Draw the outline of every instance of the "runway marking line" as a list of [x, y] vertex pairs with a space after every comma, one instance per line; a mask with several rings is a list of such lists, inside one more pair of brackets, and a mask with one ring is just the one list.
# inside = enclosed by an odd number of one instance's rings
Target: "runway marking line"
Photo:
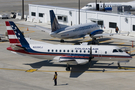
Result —
[[112, 38], [109, 40], [107, 40], [99, 42], [100, 43], [109, 42], [107, 41], [114, 40]]
[[[116, 73], [123, 72], [135, 72], [135, 71], [134, 71], [133, 70], [134, 69], [135, 69], [135, 68], [128, 68], [125, 67], [125, 68], [122, 69], [133, 69], [131, 70], [133, 71], [131, 71], [127, 70], [121, 71], [107, 71], [105, 70], [101, 71], [103, 70], [99, 71], [86, 71], [83, 73]], [[49, 71], [43, 70], [31, 69], [27, 70], [23, 69], [16, 69], [4, 68], [0, 68], [2, 70], [10, 70], [19, 71], [32, 72], [36, 71], [37, 72], [56, 72], [54, 71]], [[56, 71], [59, 72], [68, 72], [68, 73], [72, 71]], [[71, 72], [77, 72], [75, 73], [81, 72], [83, 71], [73, 71]]]
[[121, 69], [130, 70], [128, 69], [132, 70], [130, 69], [135, 69], [135, 68], [131, 68], [125, 67], [120, 67], [117, 69]]
[[24, 32], [24, 34], [32, 33], [36, 31], [27, 31], [29, 32]]
[[2, 43], [6, 43], [4, 42], [0, 42], [0, 44]]
[[30, 69], [28, 70], [24, 71], [26, 72], [34, 72], [38, 70], [36, 69]]

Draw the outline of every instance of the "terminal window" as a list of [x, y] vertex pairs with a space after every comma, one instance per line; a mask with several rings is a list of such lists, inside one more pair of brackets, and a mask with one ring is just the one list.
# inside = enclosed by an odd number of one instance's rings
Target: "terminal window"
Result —
[[67, 21], [67, 17], [64, 17], [64, 22], [66, 22]]
[[62, 16], [58, 16], [58, 20], [62, 20]]
[[133, 31], [135, 31], [135, 25], [133, 25]]
[[110, 22], [109, 23], [109, 28], [116, 28], [117, 24], [118, 23]]
[[39, 17], [43, 17], [44, 15], [44, 13], [39, 13]]
[[35, 12], [31, 12], [32, 17], [33, 16], [36, 16], [36, 13]]
[[58, 20], [63, 22], [67, 22], [67, 16], [57, 16]]

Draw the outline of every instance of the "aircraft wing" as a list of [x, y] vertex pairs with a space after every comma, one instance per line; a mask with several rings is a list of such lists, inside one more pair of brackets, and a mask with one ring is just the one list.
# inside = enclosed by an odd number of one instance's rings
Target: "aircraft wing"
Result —
[[109, 33], [111, 34], [107, 33], [102, 33], [104, 34], [97, 34], [92, 37], [98, 38], [96, 37], [107, 37], [117, 39], [122, 39], [122, 40], [130, 42], [135, 41], [135, 37], [133, 36], [129, 36], [128, 33]]
[[48, 29], [48, 28], [37, 25], [35, 25], [35, 29], [36, 28], [42, 31], [49, 33], [51, 33], [51, 29]]
[[116, 36], [111, 36], [111, 38], [122, 39], [122, 40], [130, 42], [135, 41], [135, 37], [133, 36], [121, 35], [114, 35]]
[[111, 36], [120, 35], [118, 36], [125, 34], [129, 34], [127, 33], [105, 33], [101, 34], [97, 34], [93, 35], [93, 38], [95, 38], [107, 36]]

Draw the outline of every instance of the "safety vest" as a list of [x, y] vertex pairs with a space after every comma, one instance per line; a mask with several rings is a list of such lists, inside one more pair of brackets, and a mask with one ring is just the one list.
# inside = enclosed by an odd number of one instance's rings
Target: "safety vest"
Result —
[[57, 79], [57, 75], [55, 73], [54, 78], [55, 79]]

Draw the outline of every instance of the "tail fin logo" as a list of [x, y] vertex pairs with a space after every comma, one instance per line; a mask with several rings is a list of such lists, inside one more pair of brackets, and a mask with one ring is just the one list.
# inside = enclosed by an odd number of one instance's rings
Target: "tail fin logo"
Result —
[[53, 11], [54, 10], [50, 10], [50, 14], [51, 24], [52, 32], [53, 32], [61, 28], [59, 24]]
[[14, 29], [12, 24], [12, 27], [9, 22], [10, 21], [5, 21], [7, 29], [7, 32], [10, 44], [13, 45], [21, 45], [21, 44], [16, 35], [15, 34], [14, 30], [12, 29]]
[[17, 26], [16, 26], [14, 22], [10, 21], [5, 21], [7, 29], [7, 31], [9, 39], [11, 45], [19, 45], [23, 47], [27, 47], [26, 46], [28, 47], [29, 45], [25, 38], [24, 37], [24, 36]]

